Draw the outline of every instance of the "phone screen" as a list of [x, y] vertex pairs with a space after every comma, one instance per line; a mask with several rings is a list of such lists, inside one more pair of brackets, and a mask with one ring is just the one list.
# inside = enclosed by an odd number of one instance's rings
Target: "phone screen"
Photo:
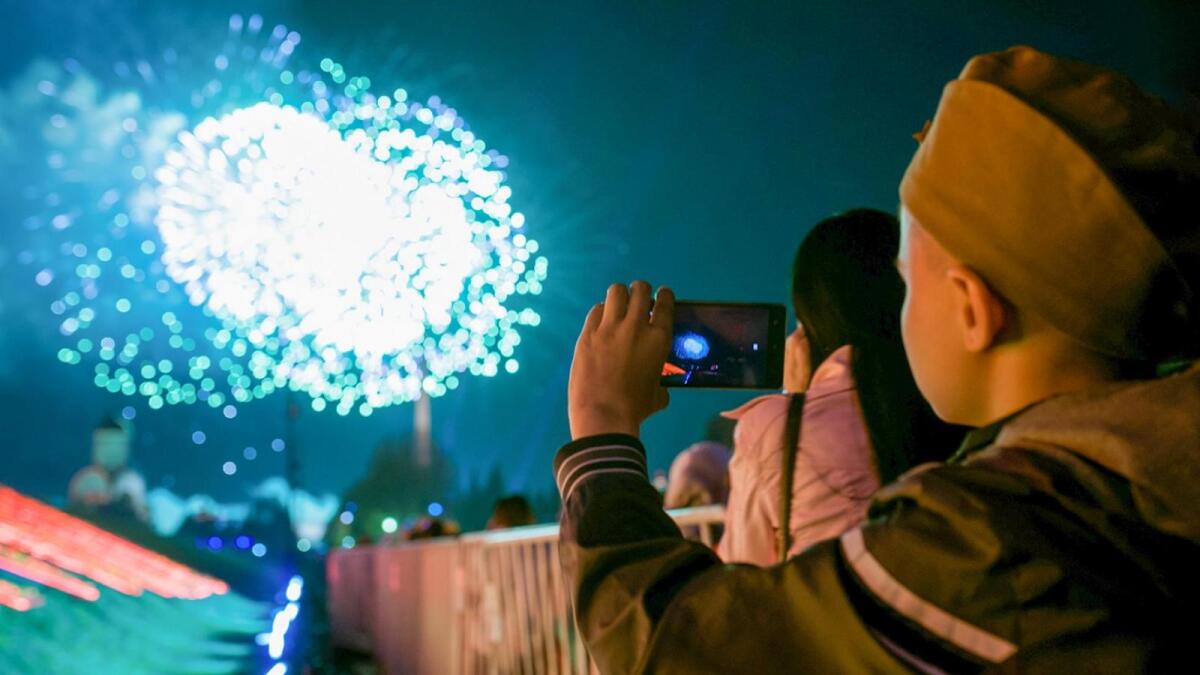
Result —
[[782, 384], [786, 308], [781, 304], [718, 303], [678, 301], [676, 305], [671, 351], [662, 372], [662, 385], [672, 387], [754, 389], [779, 389]]

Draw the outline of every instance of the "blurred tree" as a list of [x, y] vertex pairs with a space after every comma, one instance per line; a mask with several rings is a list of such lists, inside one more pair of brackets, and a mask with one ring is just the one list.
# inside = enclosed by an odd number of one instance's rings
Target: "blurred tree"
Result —
[[[389, 517], [399, 526], [422, 515], [443, 515], [429, 512], [432, 503], [445, 504], [450, 496], [454, 486], [455, 468], [450, 460], [435, 443], [431, 443], [427, 457], [423, 447], [420, 453], [413, 440], [387, 437], [377, 445], [365, 475], [344, 493], [342, 507], [330, 526], [325, 540], [332, 545], [340, 545], [345, 537], [350, 536], [356, 541], [375, 541], [384, 533], [383, 524]], [[343, 517], [347, 511], [351, 517]]]

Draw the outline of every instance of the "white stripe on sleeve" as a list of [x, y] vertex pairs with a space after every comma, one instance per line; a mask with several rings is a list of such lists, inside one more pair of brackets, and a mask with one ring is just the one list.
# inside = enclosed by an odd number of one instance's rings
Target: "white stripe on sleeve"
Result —
[[1017, 645], [965, 621], [924, 600], [904, 586], [884, 568], [866, 547], [862, 529], [856, 528], [841, 535], [841, 545], [845, 555], [855, 573], [877, 598], [903, 616], [915, 622], [933, 634], [967, 652], [992, 663], [1001, 663], [1017, 652]]

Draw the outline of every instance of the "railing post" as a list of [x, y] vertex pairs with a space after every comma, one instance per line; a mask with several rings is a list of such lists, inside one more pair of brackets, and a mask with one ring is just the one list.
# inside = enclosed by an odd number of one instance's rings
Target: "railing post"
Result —
[[[444, 540], [389, 546], [364, 547], [331, 553], [327, 565], [329, 615], [332, 635], [339, 645], [370, 649], [388, 670], [420, 668], [412, 658], [459, 673], [487, 675], [589, 675], [597, 672], [575, 623], [570, 594], [561, 569], [557, 526], [533, 526], [511, 530], [467, 535], [454, 542]], [[683, 530], [697, 531], [704, 544], [712, 545], [715, 526], [724, 520], [720, 506], [669, 512]], [[450, 621], [450, 626], [437, 626], [428, 622]]]

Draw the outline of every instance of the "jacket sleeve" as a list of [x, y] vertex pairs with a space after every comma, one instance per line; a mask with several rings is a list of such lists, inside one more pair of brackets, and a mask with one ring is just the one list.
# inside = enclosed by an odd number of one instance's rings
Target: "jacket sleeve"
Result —
[[[601, 673], [838, 672], [909, 672], [913, 669], [970, 672], [1008, 660], [1016, 646], [924, 601], [888, 572], [885, 561], [906, 558], [919, 568], [922, 547], [941, 549], [932, 557], [941, 567], [917, 572], [926, 583], [943, 586], [953, 594], [955, 571], [986, 573], [990, 560], [969, 541], [959, 550], [939, 546], [946, 529], [960, 525], [907, 503], [897, 518], [886, 518], [811, 548], [783, 564], [768, 568], [723, 564], [708, 547], [686, 540], [661, 507], [656, 491], [647, 482], [644, 450], [637, 439], [622, 434], [581, 439], [561, 449], [555, 460], [556, 479], [563, 498], [560, 545], [564, 568], [573, 589], [577, 622]], [[886, 549], [883, 563], [873, 555], [879, 541]], [[945, 539], [960, 545], [962, 536]]]
[[562, 449], [556, 459], [556, 475], [563, 498], [561, 549], [565, 571], [573, 585], [577, 621], [601, 673], [680, 672], [788, 672], [801, 665], [821, 671], [904, 671], [894, 658], [875, 643], [847, 596], [836, 542], [826, 542], [787, 564], [771, 568], [722, 564], [713, 552], [701, 544], [685, 540], [661, 506], [656, 492], [647, 482], [644, 452], [638, 440], [623, 435], [583, 439]]

